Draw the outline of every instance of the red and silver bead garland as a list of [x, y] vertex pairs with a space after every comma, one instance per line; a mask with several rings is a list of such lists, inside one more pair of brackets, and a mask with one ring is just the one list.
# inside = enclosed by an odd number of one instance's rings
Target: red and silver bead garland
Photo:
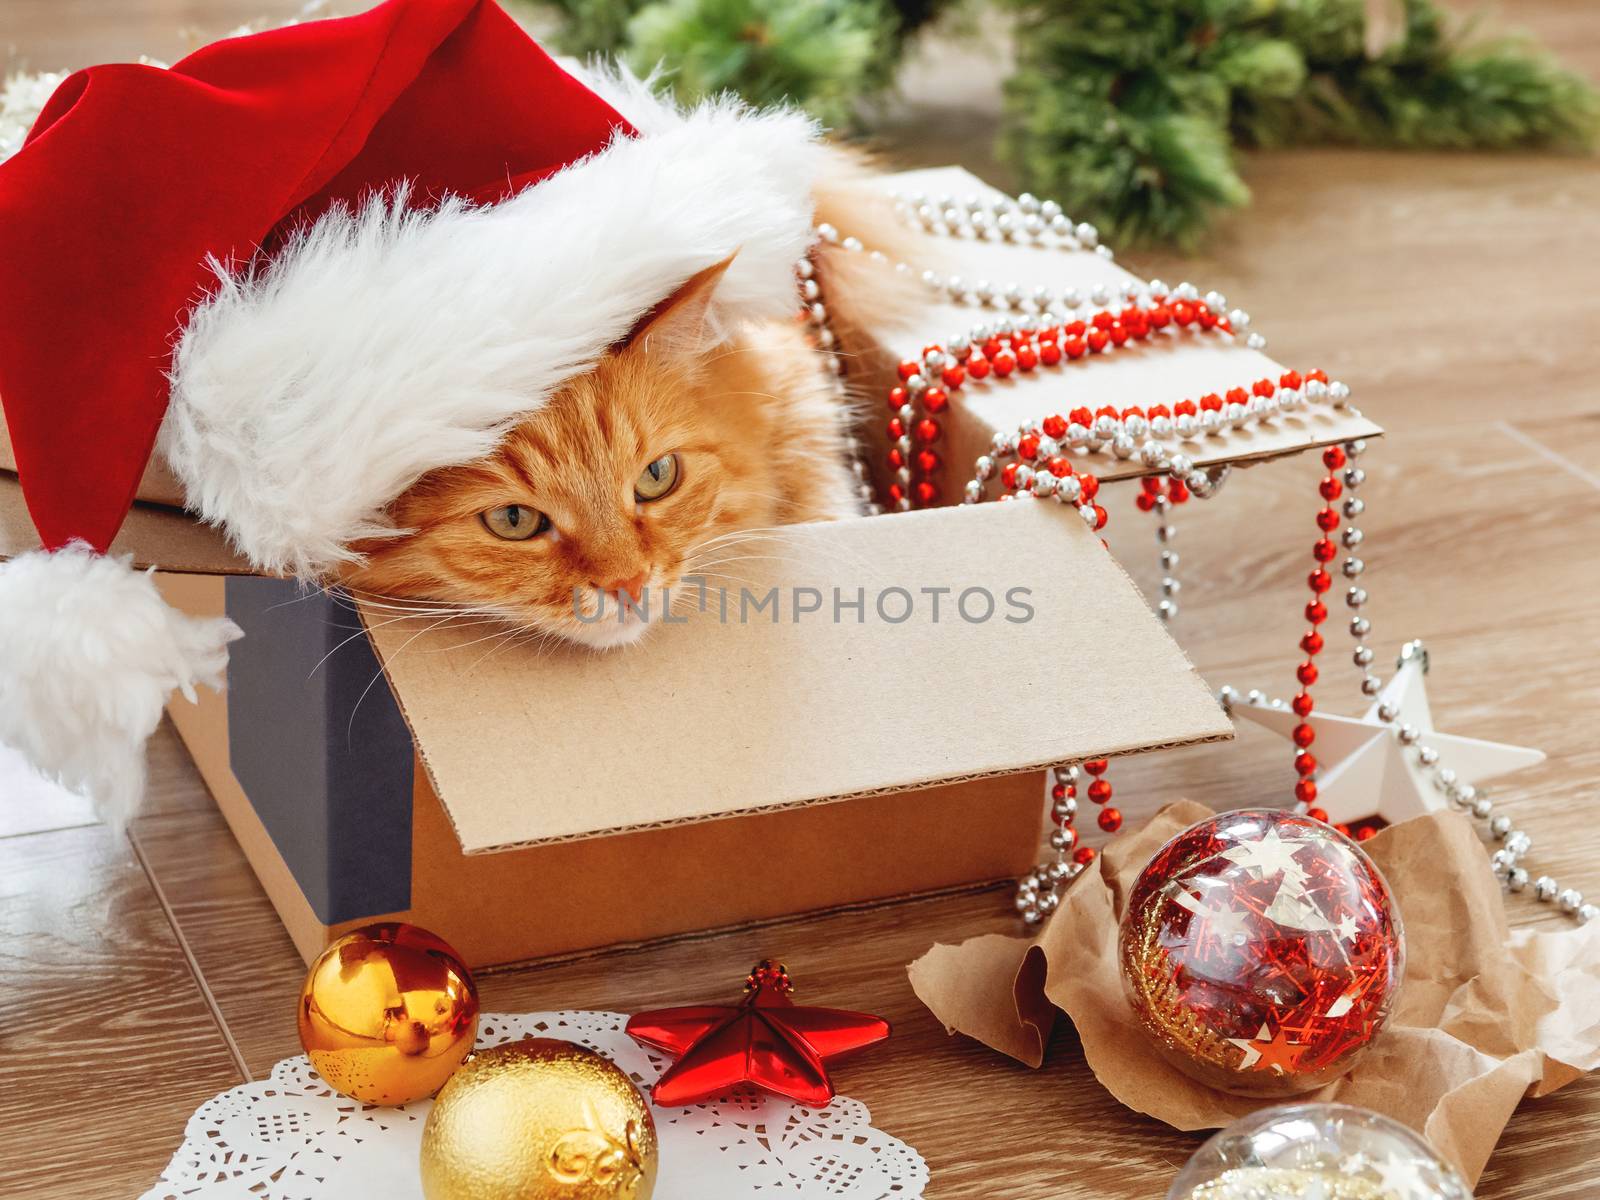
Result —
[[[1242, 702], [1290, 708], [1301, 720], [1293, 729], [1296, 806], [1311, 816], [1326, 820], [1327, 814], [1315, 806], [1317, 799], [1313, 686], [1321, 677], [1317, 660], [1326, 645], [1320, 628], [1329, 616], [1325, 598], [1334, 586], [1329, 566], [1344, 551], [1339, 573], [1349, 582], [1342, 599], [1350, 613], [1348, 631], [1355, 642], [1351, 660], [1362, 673], [1359, 686], [1364, 697], [1378, 696], [1384, 682], [1370, 669], [1376, 655], [1365, 642], [1373, 627], [1363, 611], [1369, 602], [1368, 590], [1359, 582], [1365, 571], [1365, 560], [1355, 553], [1366, 538], [1356, 521], [1365, 514], [1365, 502], [1354, 494], [1366, 481], [1366, 472], [1354, 462], [1367, 450], [1365, 441], [1359, 439], [1323, 450], [1324, 475], [1317, 487], [1322, 502], [1315, 516], [1319, 534], [1312, 547], [1313, 568], [1306, 578], [1311, 597], [1304, 610], [1309, 628], [1298, 644], [1305, 657], [1296, 670], [1301, 689], [1290, 701], [1269, 700], [1258, 690], [1249, 691]], [[1528, 888], [1531, 873], [1519, 862], [1533, 844], [1527, 832], [1514, 828], [1509, 816], [1494, 813], [1493, 802], [1484, 788], [1461, 782], [1435, 749], [1425, 744], [1418, 728], [1398, 722], [1399, 712], [1385, 703], [1376, 710], [1379, 720], [1392, 727], [1394, 737], [1431, 773], [1435, 787], [1457, 807], [1484, 823], [1488, 836], [1503, 844], [1490, 855], [1491, 868], [1507, 889], [1518, 893]], [[1600, 906], [1587, 902], [1577, 889], [1561, 887], [1551, 875], [1531, 880], [1537, 900], [1554, 904], [1582, 925], [1600, 914]], [[1371, 822], [1335, 827], [1361, 841], [1375, 835], [1380, 825]], [[1425, 672], [1428, 652], [1420, 641], [1405, 644], [1398, 664], [1419, 656]], [[1226, 684], [1217, 694], [1226, 711], [1240, 702], [1239, 692]]]
[[[899, 512], [941, 503], [943, 415], [960, 388], [1090, 361], [1165, 336], [1206, 335], [1242, 338], [1251, 349], [1264, 349], [1267, 340], [1250, 329], [1249, 314], [1186, 282], [1169, 289], [1159, 280], [1079, 291], [991, 284], [922, 270], [921, 281], [947, 300], [1006, 313], [899, 364], [898, 381], [888, 392], [889, 504]], [[1349, 388], [1317, 371], [1294, 372], [1167, 405], [1079, 408], [996, 434], [990, 453], [977, 458], [960, 502], [984, 501], [989, 481], [998, 477], [1003, 501], [1025, 496], [1071, 503], [1096, 532], [1107, 523], [1096, 475], [1077, 469], [1071, 456], [1105, 453], [1148, 467], [1135, 502], [1159, 518], [1163, 595], [1156, 610], [1165, 621], [1177, 615], [1178, 555], [1172, 548], [1171, 506], [1214, 495], [1230, 471], [1226, 464], [1205, 471], [1169, 441], [1194, 442], [1317, 405], [1346, 406]], [[1364, 501], [1353, 494], [1367, 478], [1355, 461], [1366, 449], [1364, 440], [1325, 448], [1313, 559], [1298, 678], [1302, 689], [1288, 705], [1304, 720], [1296, 730], [1294, 799], [1299, 810], [1317, 818], [1312, 687], [1317, 681], [1333, 577], [1327, 565], [1346, 550], [1340, 570], [1362, 694], [1374, 697], [1383, 685], [1371, 667], [1366, 588], [1361, 584]], [[996, 194], [991, 197], [897, 196], [897, 209], [908, 221], [935, 235], [1024, 243], [1114, 257], [1091, 224], [1073, 224], [1055, 202]], [[1015, 905], [1027, 925], [1038, 925], [1058, 907], [1063, 888], [1095, 859], [1095, 850], [1078, 845], [1076, 818], [1081, 764], [1062, 764], [1052, 771], [1051, 856], [1019, 881]], [[1514, 892], [1529, 885], [1528, 871], [1517, 863], [1532, 841], [1493, 808], [1481, 789], [1459, 783], [1430, 747], [1416, 746], [1419, 759], [1454, 803], [1487, 821], [1490, 835], [1506, 844], [1490, 857], [1495, 874]], [[810, 319], [837, 379], [845, 372], [808, 259], [797, 265]], [[1102, 807], [1097, 822], [1108, 833], [1121, 828], [1104, 759], [1082, 762], [1088, 798]], [[1532, 881], [1536, 896], [1586, 923], [1600, 910], [1547, 875]], [[821, 240], [887, 262], [885, 256], [825, 224], [817, 226]], [[855, 472], [867, 499], [872, 489], [851, 437]], [[1224, 686], [1218, 696], [1226, 709], [1240, 700], [1236, 690]], [[1419, 739], [1409, 727], [1395, 730], [1407, 746]], [[1349, 831], [1360, 840], [1377, 831], [1368, 824]], [[1268, 703], [1254, 690], [1245, 703]]]

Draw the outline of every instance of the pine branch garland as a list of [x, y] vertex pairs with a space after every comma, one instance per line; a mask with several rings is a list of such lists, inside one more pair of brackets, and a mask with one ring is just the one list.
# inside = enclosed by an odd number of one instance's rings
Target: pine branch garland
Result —
[[1031, 190], [1057, 196], [1077, 217], [1093, 221], [1123, 242], [1195, 244], [1217, 212], [1249, 201], [1231, 147], [1335, 142], [1407, 148], [1590, 148], [1600, 127], [1600, 101], [1594, 88], [1525, 39], [1476, 39], [1470, 27], [1453, 32], [1433, 0], [1402, 0], [1403, 33], [1389, 48], [1369, 57], [1363, 0], [1123, 0], [1114, 6], [1071, 0], [1008, 0], [1017, 13], [1018, 67], [1007, 87], [1007, 119], [1000, 150]]
[[625, 59], [636, 72], [645, 73], [664, 64], [678, 94], [693, 98], [733, 90], [757, 104], [797, 101], [827, 126], [849, 125], [856, 100], [882, 85], [872, 78], [888, 35], [888, 12], [869, 0], [659, 0], [640, 9], [628, 22]]
[[698, 0], [546, 0], [542, 6], [556, 10], [564, 17], [555, 42], [562, 52], [582, 56], [601, 54], [616, 56], [641, 75], [663, 66], [676, 94], [685, 101], [731, 91], [756, 104], [797, 103], [829, 127], [851, 127], [858, 102], [888, 87], [907, 39], [949, 5], [949, 0]]
[[[1077, 219], [1091, 220], [1120, 243], [1196, 244], [1217, 214], [1250, 201], [1234, 149], [1329, 142], [1402, 148], [1589, 149], [1600, 132], [1600, 92], [1525, 38], [1487, 38], [1447, 17], [1435, 0], [1394, 0], [1395, 35], [1385, 47], [1369, 49], [1368, 0], [997, 0], [1014, 17], [1017, 66], [1009, 81], [999, 150], [1030, 190], [1058, 198]], [[564, 17], [557, 46], [570, 54], [613, 53], [641, 73], [664, 64], [678, 94], [687, 100], [732, 89], [757, 104], [797, 102], [832, 127], [851, 127], [859, 100], [887, 88], [910, 36], [953, 6], [953, 0], [541, 0]]]

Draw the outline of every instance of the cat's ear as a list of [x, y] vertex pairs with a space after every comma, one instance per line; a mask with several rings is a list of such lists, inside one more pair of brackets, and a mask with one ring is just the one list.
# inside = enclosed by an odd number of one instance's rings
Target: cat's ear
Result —
[[694, 274], [672, 294], [644, 315], [623, 343], [627, 349], [660, 354], [693, 353], [702, 349], [710, 332], [710, 305], [717, 286], [737, 255], [736, 251], [724, 259]]

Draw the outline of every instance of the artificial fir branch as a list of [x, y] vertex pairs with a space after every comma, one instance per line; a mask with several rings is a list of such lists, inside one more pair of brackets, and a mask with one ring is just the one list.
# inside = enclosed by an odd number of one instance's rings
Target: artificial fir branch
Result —
[[[1061, 199], [1075, 218], [1093, 221], [1120, 242], [1194, 244], [1218, 212], [1248, 203], [1249, 191], [1239, 174], [1235, 147], [1334, 142], [1406, 148], [1587, 148], [1600, 128], [1600, 101], [1594, 88], [1524, 39], [1485, 39], [1447, 19], [1434, 0], [1391, 0], [1400, 23], [1390, 46], [1368, 50], [1367, 0], [998, 0], [1014, 17], [1017, 66], [1007, 86], [1001, 151], [1029, 189]], [[945, 0], [542, 0], [563, 17], [557, 44], [569, 54], [612, 53], [643, 73], [662, 63], [683, 99], [732, 90], [757, 103], [795, 101], [832, 126], [850, 126], [858, 100], [889, 85], [908, 38], [951, 5]]]
[[636, 72], [648, 72], [661, 63], [680, 96], [697, 97], [733, 90], [759, 105], [790, 101], [800, 103], [826, 125], [837, 127], [850, 123], [857, 98], [875, 89], [873, 77], [888, 38], [889, 12], [871, 0], [659, 0], [640, 9], [628, 23], [625, 59]]
[[1272, 146], [1329, 141], [1411, 148], [1589, 147], [1600, 124], [1600, 108], [1594, 88], [1524, 40], [1477, 40], [1464, 30], [1453, 35], [1433, 0], [1401, 0], [1404, 30], [1394, 44], [1369, 58], [1363, 0], [1121, 0], [1113, 5], [1067, 0], [1008, 0], [1017, 11], [1017, 71], [1007, 85], [1007, 121], [1000, 148], [1029, 188], [1059, 197], [1075, 216], [1093, 221], [1124, 241], [1194, 244], [1218, 210], [1244, 204], [1249, 194], [1236, 169], [1233, 144]]
[[756, 104], [791, 102], [801, 105], [827, 125], [841, 127], [853, 124], [857, 102], [889, 85], [906, 39], [935, 17], [948, 0], [684, 0], [545, 0], [544, 6], [558, 10], [564, 19], [555, 37], [561, 51], [583, 56], [599, 53], [616, 56], [642, 75], [662, 66], [676, 94], [686, 101], [731, 90]]

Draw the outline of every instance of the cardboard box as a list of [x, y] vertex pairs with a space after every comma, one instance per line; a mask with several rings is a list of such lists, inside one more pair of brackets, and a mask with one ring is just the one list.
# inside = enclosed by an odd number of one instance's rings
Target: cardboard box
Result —
[[[172, 717], [297, 945], [308, 956], [348, 924], [398, 914], [432, 927], [481, 966], [1012, 876], [1032, 863], [1043, 813], [1043, 767], [1059, 761], [1227, 737], [1230, 723], [1116, 564], [1073, 514], [1053, 505], [978, 505], [784, 530], [782, 553], [750, 570], [751, 583], [791, 598], [810, 587], [867, 595], [863, 619], [722, 621], [713, 605], [623, 654], [521, 647], [483, 656], [476, 628], [397, 629], [344, 600], [239, 573], [213, 534], [176, 512], [141, 503], [123, 539], [150, 538], [136, 560], [160, 563], [169, 600], [195, 613], [230, 611], [250, 632], [235, 648], [228, 695], [171, 704]], [[880, 621], [872, 598], [890, 588], [988, 588], [1001, 599], [994, 619], [973, 624], [947, 606], [939, 620]], [[14, 553], [34, 543], [14, 478], [0, 479], [0, 552]], [[1005, 593], [1026, 588], [1034, 619], [1006, 622]], [[1062, 687], [1056, 664], [1093, 672], [1094, 688]]]
[[[168, 711], [301, 952], [309, 956], [349, 925], [400, 916], [437, 930], [477, 966], [559, 954], [1014, 876], [1035, 861], [1045, 804], [1043, 767], [1231, 736], [1230, 722], [1117, 564], [1070, 510], [1050, 503], [957, 507], [787, 529], [746, 573], [756, 598], [775, 588], [784, 618], [726, 619], [715, 600], [627, 652], [482, 643], [482, 628], [388, 621], [348, 599], [253, 576], [218, 535], [172, 508], [178, 489], [157, 463], [113, 549], [157, 568], [168, 599], [193, 613], [230, 613], [249, 633], [235, 648], [228, 695], [174, 702]], [[964, 391], [948, 422], [951, 478], [987, 447], [992, 431], [1081, 403], [1164, 403], [1283, 370], [1262, 354], [1212, 339], [1191, 340]], [[1381, 431], [1350, 413], [1319, 409], [1184, 448], [1200, 463], [1247, 461]], [[939, 251], [982, 258], [958, 269], [993, 279], [1085, 287], [1132, 277], [1098, 255], [940, 241]], [[935, 306], [911, 329], [881, 336], [872, 356], [885, 386], [902, 351], [970, 327], [974, 310]], [[0, 474], [0, 557], [36, 545], [15, 477]], [[895, 188], [966, 194], [984, 185], [951, 168], [899, 176]], [[954, 602], [975, 587], [996, 598], [995, 616], [968, 621]], [[1023, 589], [1032, 619], [1007, 622], [1011, 589]], [[1143, 468], [1096, 457], [1094, 471], [1108, 479]], [[900, 622], [898, 588], [921, 609]], [[946, 606], [936, 622], [926, 588]]]
[[[957, 500], [978, 456], [989, 452], [993, 435], [1077, 407], [1165, 405], [1279, 376], [1289, 367], [1226, 337], [1185, 335], [1160, 338], [1117, 352], [967, 386], [951, 399], [941, 451], [946, 461], [939, 478], [945, 500]], [[927, 236], [925, 261], [942, 273], [1001, 285], [1020, 284], [1026, 294], [1042, 285], [1058, 291], [1073, 286], [1087, 297], [1097, 285], [1112, 289], [1144, 281], [1116, 262], [1091, 251], [1068, 251], [1000, 241]], [[1225, 463], [1245, 465], [1351, 439], [1381, 436], [1383, 429], [1351, 409], [1317, 405], [1221, 436], [1169, 441], [1201, 467]], [[878, 331], [866, 346], [851, 345], [872, 375], [873, 414], [883, 410], [877, 399], [896, 383], [895, 368], [908, 352], [933, 343], [946, 344], [955, 336], [1006, 314], [940, 301], [919, 310], [911, 323]], [[892, 194], [965, 197], [998, 193], [964, 168], [944, 167], [904, 172], [884, 178], [882, 187]], [[1086, 460], [1087, 469], [1106, 481], [1149, 473], [1136, 457], [1123, 461], [1101, 453]], [[887, 446], [880, 420], [869, 430], [883, 462]], [[1253, 313], [1257, 327], [1270, 329], [1270, 314]], [[1248, 297], [1232, 296], [1229, 303], [1249, 309]], [[1192, 281], [1203, 293], [1210, 285], [1198, 277]], [[1318, 363], [1288, 365], [1305, 371]]]

